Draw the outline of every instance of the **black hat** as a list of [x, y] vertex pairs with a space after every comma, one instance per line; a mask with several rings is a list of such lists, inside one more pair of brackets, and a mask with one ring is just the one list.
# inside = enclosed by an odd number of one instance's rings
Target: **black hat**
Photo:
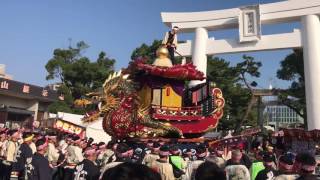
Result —
[[205, 145], [201, 144], [199, 145], [198, 145], [196, 149], [198, 153], [199, 152], [205, 152], [206, 150], [206, 149]]
[[117, 143], [114, 141], [109, 141], [107, 144], [107, 148], [110, 149]]
[[196, 154], [196, 150], [195, 149], [187, 148], [185, 149], [183, 149], [183, 154], [188, 154], [195, 155]]
[[266, 162], [273, 162], [273, 158], [272, 154], [268, 153], [264, 153], [263, 156], [263, 161]]
[[195, 154], [199, 157], [205, 157], [206, 155], [206, 146], [202, 144], [200, 144], [196, 149], [197, 154]]
[[128, 151], [129, 150], [129, 146], [128, 145], [124, 143], [120, 143], [117, 147], [116, 152], [120, 153], [124, 153]]
[[46, 143], [46, 139], [44, 138], [40, 138], [42, 139], [38, 139], [35, 144], [36, 146], [37, 147], [42, 145]]
[[160, 143], [156, 142], [154, 143], [153, 144], [153, 148], [155, 148], [156, 149], [161, 147]]
[[162, 156], [169, 156], [170, 154], [170, 150], [169, 146], [165, 145], [164, 145], [160, 147], [160, 150], [159, 155]]
[[279, 158], [279, 162], [289, 165], [293, 165], [294, 161], [292, 157], [290, 155], [286, 154], [284, 155]]
[[170, 149], [172, 154], [175, 155], [179, 155], [181, 151], [180, 150], [178, 146], [175, 145], [170, 148], [172, 149]]
[[22, 136], [22, 137], [24, 140], [25, 141], [31, 141], [33, 139], [34, 135], [30, 132], [24, 132]]
[[183, 148], [183, 152], [182, 150], [183, 154], [191, 153], [191, 148], [185, 148], [184, 150]]
[[76, 141], [80, 139], [80, 137], [75, 135], [75, 136], [72, 137], [72, 140], [75, 141]]
[[27, 138], [32, 136], [32, 133], [30, 132], [24, 132], [22, 136], [23, 139]]
[[124, 143], [120, 143], [116, 148], [116, 156], [121, 158], [125, 158], [129, 156], [129, 155], [128, 151], [130, 150], [128, 145]]
[[105, 145], [105, 143], [104, 142], [100, 142], [96, 145], [101, 146]]
[[316, 163], [317, 165], [315, 158], [315, 157], [310, 154], [304, 153], [306, 154], [301, 155], [300, 159], [301, 165], [302, 163], [301, 170], [302, 171], [306, 173], [313, 173], [315, 171]]
[[88, 137], [88, 142], [91, 143], [95, 140], [91, 137], [89, 139]]
[[38, 151], [43, 150], [48, 146], [48, 144], [46, 138], [40, 138], [42, 139], [38, 139], [35, 144]]
[[15, 133], [19, 131], [15, 129], [12, 130], [10, 130], [6, 133], [10, 136], [11, 136]]

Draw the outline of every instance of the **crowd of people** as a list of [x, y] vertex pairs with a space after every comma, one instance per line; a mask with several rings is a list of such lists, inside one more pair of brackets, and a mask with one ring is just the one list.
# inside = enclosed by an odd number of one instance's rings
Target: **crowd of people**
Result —
[[175, 141], [165, 142], [160, 140], [138, 141], [115, 141], [95, 143], [93, 139], [89, 138], [80, 138], [79, 136], [67, 134], [58, 136], [53, 133], [35, 133], [23, 130], [18, 130], [0, 129], [0, 155], [1, 159], [0, 168], [0, 180], [16, 179], [27, 180], [137, 180], [248, 180], [289, 180], [293, 179], [304, 180], [308, 180], [319, 179], [316, 173], [317, 163], [313, 154], [303, 153], [297, 154], [284, 150], [275, 152], [274, 147], [267, 139], [260, 141], [255, 139], [250, 142], [251, 148], [245, 148], [248, 143], [239, 142], [232, 147], [227, 147], [221, 145], [216, 147], [210, 146], [206, 143], [179, 143]]

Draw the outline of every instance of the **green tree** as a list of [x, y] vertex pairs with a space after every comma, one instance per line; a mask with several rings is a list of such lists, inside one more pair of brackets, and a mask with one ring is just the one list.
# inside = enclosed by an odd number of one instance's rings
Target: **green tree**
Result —
[[70, 47], [66, 49], [61, 49], [59, 48], [54, 50], [53, 54], [53, 58], [51, 58], [48, 62], [45, 67], [48, 73], [46, 77], [47, 80], [58, 78], [63, 82], [64, 82], [64, 69], [66, 65], [71, 64], [77, 60], [77, 58], [81, 56], [81, 51], [89, 47], [85, 42], [81, 41], [74, 47], [76, 48]]
[[[65, 95], [65, 103], [67, 104], [60, 107], [65, 107], [67, 106], [71, 108], [73, 107], [73, 100], [81, 98], [88, 92], [94, 91], [102, 85], [104, 81], [113, 70], [115, 61], [116, 60], [106, 57], [106, 53], [102, 52], [99, 55], [96, 61], [92, 61], [87, 57], [83, 56], [83, 52], [89, 47], [85, 42], [81, 41], [82, 42], [77, 43], [76, 47], [70, 47], [66, 49], [55, 49], [53, 53], [53, 57], [48, 61], [45, 67], [48, 73], [46, 80], [56, 79], [60, 80], [61, 84], [59, 91]], [[77, 112], [82, 113], [77, 109], [73, 109], [73, 112]], [[54, 103], [52, 109], [54, 109], [55, 105]]]
[[239, 131], [242, 125], [256, 125], [257, 119], [256, 112], [250, 110], [253, 108], [248, 108], [248, 106], [252, 97], [252, 86], [256, 86], [258, 84], [255, 82], [249, 82], [246, 76], [255, 77], [260, 77], [259, 68], [262, 63], [254, 61], [254, 58], [249, 56], [243, 55], [243, 61], [239, 63], [235, 66], [231, 66], [230, 63], [223, 59], [216, 57], [208, 57], [208, 79], [212, 81], [223, 91], [224, 97], [226, 102], [224, 110], [225, 114], [221, 120], [219, 125], [219, 129], [223, 130], [232, 129]]
[[277, 77], [280, 79], [284, 80], [291, 81], [291, 86], [287, 89], [283, 91], [281, 91], [278, 97], [282, 104], [283, 104], [294, 110], [294, 111], [304, 119], [304, 124], [306, 128], [307, 126], [307, 112], [306, 105], [305, 88], [304, 65], [303, 57], [303, 53], [302, 49], [295, 49], [292, 53], [287, 56], [286, 57], [282, 62], [281, 60], [280, 68], [277, 72]]
[[114, 71], [114, 65], [116, 61], [113, 59], [108, 58], [105, 52], [100, 52], [99, 56], [96, 62], [97, 63], [93, 63], [94, 68], [96, 71], [93, 75], [93, 83], [92, 88], [95, 89], [99, 88], [103, 84], [107, 76]]
[[69, 105], [63, 101], [57, 101], [49, 105], [48, 110], [51, 113], [55, 113], [62, 112], [71, 113], [73, 112]]
[[244, 114], [243, 114], [241, 119], [240, 120], [236, 125], [235, 131], [236, 133], [240, 132], [240, 130], [244, 122], [249, 121], [249, 116], [252, 116], [253, 111], [252, 110], [255, 102], [253, 101], [255, 100], [254, 93], [254, 89], [253, 88], [257, 86], [257, 82], [253, 81], [249, 82], [247, 76], [251, 77], [250, 78], [254, 77], [256, 78], [260, 77], [260, 74], [259, 69], [262, 65], [262, 63], [260, 62], [255, 61], [253, 57], [245, 55], [243, 55], [243, 61], [237, 64], [235, 68], [239, 74], [239, 80], [241, 84], [245, 85], [245, 86], [249, 92], [250, 96], [250, 100], [251, 101], [247, 102], [247, 107]]

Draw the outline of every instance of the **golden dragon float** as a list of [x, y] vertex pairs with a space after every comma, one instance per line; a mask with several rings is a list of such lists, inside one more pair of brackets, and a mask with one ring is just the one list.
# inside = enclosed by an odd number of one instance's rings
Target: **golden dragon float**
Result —
[[173, 65], [168, 57], [168, 52], [166, 48], [160, 47], [157, 51], [157, 58], [153, 64], [146, 64], [144, 59], [138, 59], [130, 63], [128, 67], [124, 70], [113, 74], [109, 76], [104, 83], [102, 92], [98, 93], [91, 93], [90, 95], [98, 104], [98, 110], [87, 114], [83, 120], [85, 122], [91, 122], [96, 120], [100, 117], [103, 117], [102, 125], [106, 133], [113, 137], [118, 139], [132, 137], [150, 138], [155, 137], [173, 137], [177, 138], [185, 137], [198, 136], [203, 134], [208, 131], [217, 127], [219, 120], [223, 115], [223, 109], [225, 102], [221, 90], [208, 81], [193, 87], [188, 87], [188, 82], [192, 80], [204, 80], [205, 78], [202, 72], [198, 71], [192, 63]]

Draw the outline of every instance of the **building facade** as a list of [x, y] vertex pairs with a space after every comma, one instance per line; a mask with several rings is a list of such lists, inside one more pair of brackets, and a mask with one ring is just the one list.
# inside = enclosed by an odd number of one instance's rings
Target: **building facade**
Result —
[[31, 128], [34, 122], [40, 122], [48, 118], [48, 106], [53, 102], [59, 99], [57, 92], [46, 88], [28, 84], [29, 83], [20, 82], [0, 77], [0, 124], [10, 128], [18, 128], [22, 127]]
[[302, 117], [298, 115], [295, 111], [288, 107], [283, 105], [268, 105], [270, 106], [266, 106], [264, 113], [265, 116], [267, 120], [267, 125], [273, 126], [277, 128], [282, 127], [287, 127], [293, 124], [299, 124], [303, 123], [303, 121]]

